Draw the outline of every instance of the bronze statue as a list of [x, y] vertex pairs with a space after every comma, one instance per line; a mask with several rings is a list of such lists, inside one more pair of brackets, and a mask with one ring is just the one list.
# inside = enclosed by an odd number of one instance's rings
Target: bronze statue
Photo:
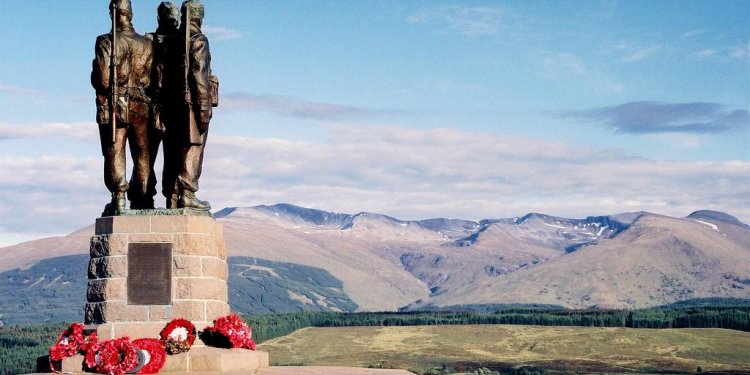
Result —
[[[126, 191], [133, 209], [153, 208], [153, 198], [148, 196], [149, 162], [148, 128], [149, 108], [150, 100], [146, 93], [150, 82], [153, 47], [143, 36], [136, 33], [132, 25], [132, 9], [130, 0], [112, 0], [109, 5], [112, 28], [111, 33], [100, 35], [96, 41], [91, 81], [96, 93], [97, 113], [104, 164], [104, 182], [113, 197], [105, 209], [105, 213], [116, 214], [125, 210], [125, 201]], [[130, 184], [126, 179], [126, 163], [125, 146], [128, 142], [134, 164]]]
[[[105, 184], [112, 194], [112, 201], [105, 207], [104, 216], [125, 214], [125, 198], [127, 193], [131, 209], [153, 209], [157, 182], [154, 167], [160, 143], [164, 145], [164, 166], [162, 174], [162, 191], [167, 200], [166, 208], [181, 208], [209, 212], [210, 204], [195, 197], [202, 168], [203, 156], [213, 107], [218, 106], [218, 79], [211, 74], [211, 57], [207, 38], [201, 31], [205, 7], [197, 0], [186, 0], [181, 7], [181, 24], [178, 28], [178, 10], [172, 2], [162, 2], [157, 9], [158, 30], [145, 36], [138, 35], [132, 27], [132, 9], [130, 0], [110, 0], [111, 32], [97, 37], [91, 81], [96, 92], [97, 114], [103, 155], [105, 160], [104, 175]], [[128, 143], [134, 164], [130, 184], [126, 180], [125, 144]]]
[[154, 167], [160, 143], [164, 146], [164, 164], [162, 174], [162, 192], [167, 199], [166, 208], [177, 208], [178, 197], [177, 188], [177, 175], [181, 164], [180, 155], [179, 118], [175, 115], [180, 109], [182, 103], [181, 56], [179, 26], [180, 10], [173, 2], [164, 1], [157, 8], [157, 18], [158, 26], [155, 32], [146, 34], [146, 38], [152, 42], [154, 52], [150, 95], [152, 102], [151, 108], [150, 169], [148, 192], [151, 196], [156, 195], [156, 175]]
[[204, 152], [213, 107], [218, 105], [218, 80], [211, 73], [211, 57], [208, 40], [201, 30], [204, 13], [204, 6], [198, 0], [188, 0], [183, 2], [181, 9], [182, 21], [180, 32], [184, 37], [184, 43], [183, 68], [184, 72], [183, 89], [184, 106], [179, 117], [182, 125], [181, 166], [177, 180], [179, 198], [177, 207], [204, 210], [210, 210], [210, 203], [196, 199], [195, 192], [199, 189], [198, 181], [201, 175]]

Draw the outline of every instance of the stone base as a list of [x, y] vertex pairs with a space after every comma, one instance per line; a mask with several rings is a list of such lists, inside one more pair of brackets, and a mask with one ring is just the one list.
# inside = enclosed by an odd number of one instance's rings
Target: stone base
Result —
[[[97, 218], [95, 236], [91, 238], [85, 323], [91, 325], [114, 323], [141, 324], [148, 327], [151, 323], [161, 323], [161, 328], [174, 318], [182, 318], [192, 321], [197, 327], [211, 322], [217, 318], [229, 314], [227, 279], [228, 275], [227, 254], [221, 225], [209, 216], [191, 216], [169, 215], [173, 210], [155, 210], [161, 213], [148, 216], [131, 215]], [[131, 250], [142, 250], [148, 246], [163, 246], [169, 248], [169, 255], [159, 260], [159, 268], [154, 259], [154, 274], [166, 271], [166, 277], [160, 277], [157, 281], [164, 282], [153, 286], [166, 294], [166, 298], [159, 297], [157, 301], [141, 301], [147, 294], [139, 283], [142, 277], [131, 277], [130, 272], [138, 271], [129, 267], [137, 260], [144, 265], [132, 267], [149, 267], [148, 259], [141, 256], [131, 259]], [[156, 337], [151, 333], [147, 336], [131, 335], [135, 337]]]
[[[129, 337], [132, 340], [140, 338], [159, 338], [159, 334], [164, 327], [169, 323], [166, 321], [162, 322], [121, 322], [100, 324], [98, 325], [94, 324], [86, 325], [84, 329], [87, 335], [95, 331], [100, 341], [108, 340], [125, 336]], [[197, 331], [202, 331], [212, 323], [204, 322], [199, 323], [194, 323]], [[205, 346], [201, 340], [196, 339], [193, 347], [201, 346]]]
[[269, 357], [267, 352], [259, 351], [252, 351], [244, 349], [224, 349], [209, 347], [193, 347], [189, 352], [171, 356], [168, 357], [162, 372], [221, 372], [246, 371], [251, 373], [260, 368], [269, 367]]
[[[175, 372], [184, 373], [196, 372], [206, 373], [238, 372], [252, 374], [257, 370], [269, 366], [269, 357], [267, 352], [241, 349], [225, 349], [209, 347], [193, 347], [190, 351], [176, 355], [168, 355], [164, 366], [160, 372], [165, 373]], [[83, 373], [84, 355], [76, 355], [67, 358], [61, 362], [61, 369], [63, 373]], [[48, 356], [39, 357], [37, 372], [49, 372], [48, 361]]]

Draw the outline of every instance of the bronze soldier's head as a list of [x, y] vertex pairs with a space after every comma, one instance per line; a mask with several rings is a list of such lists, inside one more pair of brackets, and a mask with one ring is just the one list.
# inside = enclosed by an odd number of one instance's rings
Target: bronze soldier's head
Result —
[[174, 29], [177, 27], [179, 20], [179, 11], [177, 7], [174, 3], [168, 1], [164, 1], [157, 7], [158, 21], [158, 25]]
[[204, 7], [200, 0], [187, 0], [182, 3], [181, 11], [183, 20], [187, 19], [191, 22], [195, 22], [202, 23], [204, 16]]
[[111, 15], [116, 7], [118, 14], [128, 14], [132, 19], [132, 9], [131, 0], [111, 0], [109, 7]]

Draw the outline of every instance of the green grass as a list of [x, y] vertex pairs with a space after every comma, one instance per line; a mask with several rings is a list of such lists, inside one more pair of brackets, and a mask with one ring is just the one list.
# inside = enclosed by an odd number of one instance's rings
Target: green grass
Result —
[[0, 374], [12, 374], [27, 373], [35, 370], [37, 357], [47, 354], [49, 348], [54, 342], [60, 333], [67, 325], [63, 323], [57, 324], [45, 324], [22, 326], [12, 326], [0, 327]]
[[290, 364], [403, 368], [418, 373], [427, 373], [441, 367], [449, 367], [458, 371], [483, 367], [507, 371], [515, 367], [524, 366], [551, 371], [580, 372], [695, 372], [699, 365], [705, 371], [750, 371], [750, 333], [723, 329], [672, 329], [658, 330], [623, 328], [555, 327], [495, 325], [471, 325], [465, 326], [306, 328], [287, 336], [271, 340], [259, 346], [260, 350], [268, 351], [274, 364]]

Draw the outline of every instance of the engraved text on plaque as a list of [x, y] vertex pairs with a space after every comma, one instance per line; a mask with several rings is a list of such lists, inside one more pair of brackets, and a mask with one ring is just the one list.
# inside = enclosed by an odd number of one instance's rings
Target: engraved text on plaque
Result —
[[172, 249], [170, 243], [130, 243], [128, 249], [127, 305], [171, 305]]

